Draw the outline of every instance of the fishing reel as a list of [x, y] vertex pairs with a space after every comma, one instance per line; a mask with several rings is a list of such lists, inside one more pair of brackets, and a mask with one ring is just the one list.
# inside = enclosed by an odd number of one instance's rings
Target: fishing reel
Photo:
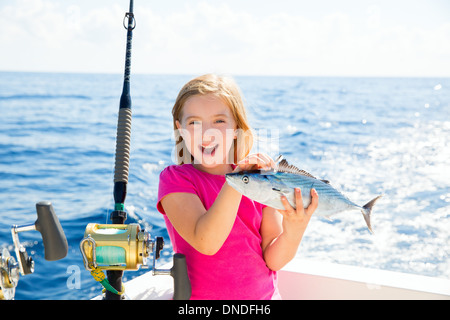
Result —
[[140, 267], [144, 268], [148, 268], [147, 258], [154, 252], [154, 256], [159, 257], [159, 253], [164, 244], [162, 238], [157, 238], [154, 242], [150, 238], [150, 234], [140, 228], [139, 224], [105, 224], [89, 223], [86, 228], [83, 240], [80, 243], [80, 249], [83, 257], [85, 268], [91, 270], [98, 268], [102, 270], [139, 270]]
[[9, 300], [13, 299], [20, 275], [24, 276], [34, 272], [34, 263], [33, 258], [29, 257], [25, 247], [20, 243], [18, 234], [21, 232], [32, 231], [36, 230], [40, 232], [43, 240], [45, 255], [45, 259], [49, 261], [59, 260], [65, 257], [68, 251], [68, 244], [64, 232], [54, 211], [51, 203], [47, 201], [43, 201], [36, 204], [36, 207], [38, 219], [34, 223], [20, 226], [14, 225], [11, 230], [17, 260], [12, 256], [6, 248], [3, 248], [0, 255], [0, 300], [4, 299]]
[[122, 294], [122, 292], [116, 292], [106, 280], [103, 276], [97, 277], [104, 270], [118, 270], [123, 271], [127, 270], [134, 271], [150, 268], [148, 259], [151, 254], [153, 258], [152, 267], [152, 275], [171, 275], [174, 279], [174, 299], [189, 299], [191, 288], [187, 272], [185, 256], [181, 254], [174, 254], [173, 259], [173, 267], [170, 269], [156, 269], [156, 261], [160, 256], [160, 252], [164, 246], [164, 242], [162, 237], [157, 237], [153, 240], [148, 232], [142, 229], [139, 224], [103, 224], [91, 223], [86, 226], [84, 237], [80, 243], [80, 250], [83, 257], [85, 268], [90, 271], [94, 278], [103, 285], [105, 289], [117, 294]]

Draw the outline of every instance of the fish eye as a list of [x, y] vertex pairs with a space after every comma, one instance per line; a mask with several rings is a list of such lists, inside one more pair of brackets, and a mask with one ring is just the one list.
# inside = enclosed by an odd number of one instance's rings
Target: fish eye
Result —
[[248, 176], [244, 176], [243, 175], [242, 180], [245, 184], [248, 184], [249, 180], [249, 177]]

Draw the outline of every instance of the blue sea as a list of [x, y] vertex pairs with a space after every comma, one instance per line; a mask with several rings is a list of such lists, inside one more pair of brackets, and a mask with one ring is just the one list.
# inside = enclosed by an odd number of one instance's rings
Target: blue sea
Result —
[[[450, 78], [338, 78], [316, 77], [237, 77], [234, 78], [243, 92], [250, 121], [258, 137], [253, 151], [269, 153], [274, 159], [280, 152], [291, 163], [330, 183], [361, 206], [379, 194], [385, 195], [374, 207], [372, 223], [375, 234], [370, 235], [360, 212], [355, 211], [335, 215], [331, 221], [314, 216], [311, 221], [295, 259], [305, 259], [396, 271], [450, 279]], [[118, 109], [123, 80], [123, 75], [28, 73], [0, 72], [0, 218], [0, 248], [7, 248], [14, 256], [10, 226], [33, 223], [36, 219], [35, 203], [45, 199], [51, 201], [69, 242], [68, 257], [58, 261], [45, 261], [42, 240], [38, 232], [20, 233], [19, 238], [35, 261], [35, 273], [20, 277], [15, 299], [89, 299], [101, 293], [101, 287], [83, 267], [79, 244], [88, 223], [109, 223], [109, 215], [114, 208], [113, 193], [114, 156]], [[179, 90], [193, 76], [159, 75], [132, 75], [131, 86], [133, 117], [129, 185], [125, 203], [128, 214], [127, 223], [139, 223], [155, 236], [163, 236], [166, 244], [159, 264], [171, 261], [172, 250], [162, 217], [155, 208], [160, 170], [173, 163], [174, 142], [172, 128], [171, 109]], [[129, 280], [147, 270], [125, 272], [124, 279]]]

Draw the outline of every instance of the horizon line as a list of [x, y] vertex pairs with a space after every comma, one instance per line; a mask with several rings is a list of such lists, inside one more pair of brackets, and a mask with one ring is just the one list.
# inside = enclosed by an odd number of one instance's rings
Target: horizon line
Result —
[[[164, 73], [156, 72], [152, 73], [144, 72], [132, 72], [131, 76], [135, 75], [138, 76], [196, 76], [200, 74], [205, 74], [210, 73], [223, 75], [227, 75], [233, 77], [261, 77], [306, 78], [394, 78], [441, 78], [446, 79], [450, 78], [450, 75], [377, 75], [352, 75], [350, 74], [346, 75], [328, 74], [287, 74], [256, 74], [234, 73], [220, 72], [204, 72], [192, 73], [184, 72], [176, 73], [170, 72]], [[53, 71], [35, 70], [0, 70], [0, 73], [32, 73], [39, 74], [37, 73], [48, 74], [74, 74], [87, 75], [91, 74], [100, 75], [123, 75], [123, 72], [91, 71], [93, 72], [85, 71], [62, 70], [58, 71], [52, 70]]]

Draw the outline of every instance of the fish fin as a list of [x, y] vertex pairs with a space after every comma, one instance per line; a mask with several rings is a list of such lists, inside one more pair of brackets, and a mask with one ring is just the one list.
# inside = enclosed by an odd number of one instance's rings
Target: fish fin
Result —
[[301, 175], [316, 179], [318, 179], [312, 175], [304, 170], [300, 169], [293, 165], [291, 165], [285, 160], [287, 159], [283, 159], [277, 164], [276, 169], [276, 171], [288, 173], [298, 174]]
[[370, 221], [372, 209], [378, 199], [382, 197], [384, 195], [380, 195], [370, 201], [362, 207], [362, 213], [365, 220], [368, 228], [371, 233], [374, 234], [373, 229], [372, 231], [371, 221]]
[[283, 159], [283, 155], [280, 154], [277, 158], [275, 162], [275, 166], [276, 165], [274, 170], [268, 172], [267, 174], [273, 174], [277, 172], [281, 172], [297, 174], [309, 177], [320, 181], [330, 185], [330, 181], [328, 180], [317, 179], [316, 177], [304, 170], [300, 169], [295, 166], [288, 163], [286, 159]]
[[271, 172], [274, 174], [278, 171], [279, 165], [279, 164], [283, 159], [284, 157], [281, 153], [275, 160], [275, 162], [274, 160], [275, 165]]
[[281, 154], [275, 159], [275, 162], [274, 160], [276, 167], [278, 164], [278, 163], [285, 157]]

